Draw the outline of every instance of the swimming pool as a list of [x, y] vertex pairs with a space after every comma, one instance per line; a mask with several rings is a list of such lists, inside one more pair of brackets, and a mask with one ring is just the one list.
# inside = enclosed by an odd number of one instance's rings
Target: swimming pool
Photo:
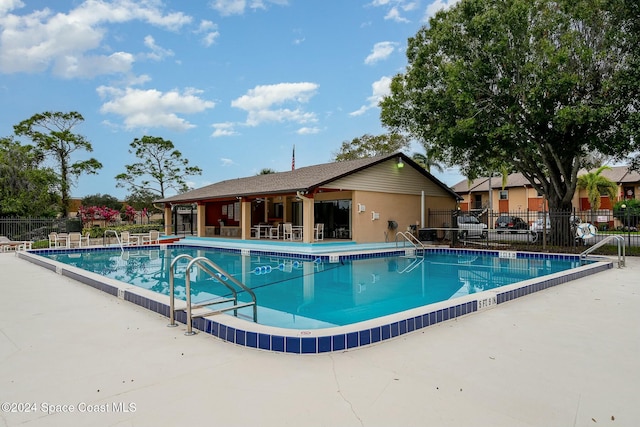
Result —
[[[169, 279], [168, 270], [172, 260], [182, 254], [195, 258], [203, 256], [217, 264], [255, 293], [257, 304], [257, 322], [263, 325], [296, 329], [318, 329], [352, 324], [459, 297], [493, 289], [521, 281], [574, 268], [580, 265], [579, 259], [500, 258], [487, 253], [434, 253], [406, 255], [384, 255], [377, 258], [340, 260], [332, 263], [325, 257], [317, 257], [313, 260], [260, 254], [248, 255], [209, 248], [172, 247], [164, 249], [90, 252], [80, 253], [53, 253], [42, 255], [48, 258], [165, 295], [169, 295]], [[190, 270], [191, 300], [195, 304], [228, 298], [232, 295], [222, 281], [226, 276], [213, 277], [194, 267]], [[188, 261], [184, 260], [175, 266], [175, 291], [178, 299], [185, 300], [185, 271]], [[252, 320], [251, 308], [239, 309], [238, 316]], [[240, 292], [238, 302], [250, 302], [252, 298], [245, 292]]]
[[[167, 316], [169, 312], [167, 293], [169, 261], [180, 252], [209, 257], [255, 291], [259, 303], [258, 324], [248, 321], [249, 315], [241, 311], [239, 316], [223, 315], [194, 319], [194, 328], [240, 345], [268, 350], [301, 353], [317, 353], [347, 349], [371, 344], [464, 315], [493, 307], [503, 302], [611, 267], [611, 263], [602, 262], [581, 267], [578, 256], [532, 254], [494, 251], [438, 249], [426, 250], [424, 258], [403, 250], [340, 256], [323, 254], [298, 256], [279, 253], [233, 250], [213, 251], [209, 248], [178, 245], [164, 245], [142, 250], [115, 251], [102, 249], [62, 251], [34, 251], [38, 256], [31, 261]], [[227, 290], [209, 276], [192, 272], [193, 301], [201, 301], [225, 295]], [[177, 264], [176, 284], [179, 295], [184, 296], [184, 265]], [[177, 321], [186, 322], [185, 313], [177, 312]], [[85, 268], [92, 268], [94, 273], [85, 272]]]

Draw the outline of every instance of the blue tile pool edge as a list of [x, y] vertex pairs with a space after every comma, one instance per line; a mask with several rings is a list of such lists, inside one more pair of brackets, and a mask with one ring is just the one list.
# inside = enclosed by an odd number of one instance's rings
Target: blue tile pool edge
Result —
[[[396, 338], [415, 331], [469, 314], [488, 309], [526, 295], [613, 268], [613, 261], [604, 259], [574, 269], [521, 282], [499, 288], [433, 304], [347, 326], [313, 330], [290, 330], [254, 324], [248, 321], [225, 315], [224, 322], [205, 318], [193, 318], [193, 328], [228, 342], [245, 347], [277, 352], [301, 354], [316, 354], [360, 348]], [[38, 256], [36, 251], [17, 253], [21, 258], [65, 276], [169, 318], [170, 310], [169, 305], [155, 299], [162, 296], [168, 301], [169, 297], [137, 287]], [[445, 249], [436, 250], [460, 254], [486, 254], [493, 251]], [[186, 311], [176, 311], [175, 316], [176, 321], [186, 325]], [[553, 256], [574, 259], [578, 256], [558, 254]], [[119, 287], [120, 283], [129, 289]]]

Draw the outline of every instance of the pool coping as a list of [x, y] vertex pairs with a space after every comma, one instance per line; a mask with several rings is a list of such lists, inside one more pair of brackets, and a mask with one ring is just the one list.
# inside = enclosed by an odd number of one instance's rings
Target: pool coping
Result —
[[[498, 288], [431, 304], [389, 315], [344, 326], [304, 330], [288, 329], [258, 324], [229, 315], [216, 315], [211, 318], [194, 318], [192, 324], [194, 329], [231, 343], [249, 348], [277, 352], [304, 354], [316, 354], [354, 349], [376, 344], [434, 325], [466, 315], [483, 311], [526, 295], [613, 268], [613, 261], [605, 258], [589, 257], [592, 263], [568, 270], [518, 282]], [[169, 318], [169, 297], [164, 295], [37, 255], [44, 252], [62, 253], [113, 250], [112, 246], [67, 250], [37, 250], [15, 253], [21, 258], [65, 276]], [[347, 252], [328, 254], [296, 254], [286, 251], [270, 251], [242, 248], [221, 248], [242, 254], [298, 257], [303, 260], [315, 260], [319, 258], [325, 262], [338, 262], [342, 260], [371, 258], [416, 253], [413, 248], [386, 248], [368, 250], [361, 253]], [[434, 247], [423, 250], [428, 253], [448, 253], [470, 255], [488, 254], [502, 258], [558, 259], [579, 260], [579, 255], [504, 251], [477, 249], [457, 249]], [[197, 245], [179, 243], [147, 246], [143, 250], [165, 249], [172, 247], [193, 247]], [[186, 312], [178, 309], [185, 307], [184, 302], [180, 301], [176, 305], [175, 320], [186, 325]], [[207, 249], [216, 246], [202, 245]], [[133, 247], [126, 250], [141, 250]]]

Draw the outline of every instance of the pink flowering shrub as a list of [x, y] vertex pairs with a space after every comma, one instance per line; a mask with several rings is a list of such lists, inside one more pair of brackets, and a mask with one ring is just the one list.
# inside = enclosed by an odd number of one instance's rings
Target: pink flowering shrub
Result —
[[105, 206], [99, 207], [94, 206], [88, 207], [80, 206], [78, 210], [78, 215], [82, 221], [83, 225], [88, 223], [93, 224], [94, 221], [99, 220], [104, 220], [108, 224], [114, 222], [116, 218], [120, 215], [120, 212], [114, 209]]
[[126, 205], [124, 211], [124, 215], [126, 219], [129, 223], [133, 223], [137, 214], [137, 211], [132, 206], [128, 205]]

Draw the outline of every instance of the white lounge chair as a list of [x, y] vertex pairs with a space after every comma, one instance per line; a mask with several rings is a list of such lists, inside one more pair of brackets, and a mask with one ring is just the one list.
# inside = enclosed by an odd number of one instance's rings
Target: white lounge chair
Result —
[[160, 232], [157, 230], [150, 230], [148, 236], [142, 236], [141, 242], [140, 243], [144, 245], [145, 244], [159, 244], [159, 240]]
[[268, 238], [273, 239], [279, 239], [280, 237], [280, 224], [276, 223], [272, 227], [268, 229]]
[[58, 246], [57, 238], [57, 234], [56, 232], [52, 232], [48, 234], [49, 242], [49, 248], [54, 248]]
[[137, 236], [132, 236], [130, 232], [128, 231], [122, 231], [120, 234], [120, 241], [122, 245], [123, 246], [136, 245], [140, 244], [139, 240]]
[[293, 240], [293, 228], [291, 223], [284, 223], [283, 225], [282, 223], [283, 231], [283, 239], [286, 240]]
[[0, 251], [3, 252], [31, 249], [32, 242], [28, 241], [15, 241], [11, 240], [5, 236], [0, 236]]
[[74, 247], [81, 247], [82, 245], [82, 241], [83, 237], [81, 233], [79, 232], [72, 232], [68, 234], [67, 239], [67, 247], [71, 248]]
[[323, 223], [319, 223], [315, 225], [314, 230], [314, 240], [318, 241], [319, 240], [323, 240], [324, 238], [324, 225]]

